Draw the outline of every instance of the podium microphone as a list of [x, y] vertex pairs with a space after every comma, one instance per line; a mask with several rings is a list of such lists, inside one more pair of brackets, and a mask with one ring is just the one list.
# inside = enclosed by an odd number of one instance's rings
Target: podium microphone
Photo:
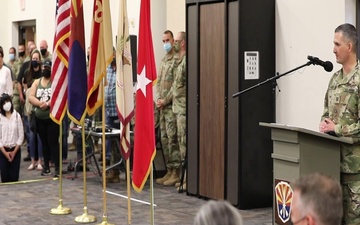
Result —
[[323, 62], [325, 61], [320, 60], [318, 57], [308, 56], [307, 59], [310, 60], [311, 63], [315, 65], [319, 65], [323, 67], [324, 67], [325, 71], [330, 72], [333, 70], [333, 64], [329, 61]]

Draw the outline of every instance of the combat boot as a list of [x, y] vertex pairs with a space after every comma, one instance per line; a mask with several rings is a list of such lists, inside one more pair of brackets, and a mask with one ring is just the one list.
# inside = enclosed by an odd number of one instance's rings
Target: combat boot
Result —
[[170, 178], [163, 183], [164, 186], [173, 186], [178, 182], [180, 182], [180, 169], [173, 169]]
[[116, 169], [112, 169], [111, 171], [110, 169], [109, 176], [106, 177], [106, 182], [109, 183], [119, 183], [120, 181], [119, 174], [120, 176], [120, 171]]
[[169, 179], [172, 173], [172, 170], [168, 168], [167, 167], [167, 172], [164, 177], [156, 179], [156, 183], [158, 184], [162, 184], [167, 180]]
[[[175, 184], [175, 188], [176, 188], [180, 187], [181, 183], [181, 182], [182, 181], [178, 182]], [[186, 182], [186, 174], [185, 172], [183, 183], [184, 185]]]

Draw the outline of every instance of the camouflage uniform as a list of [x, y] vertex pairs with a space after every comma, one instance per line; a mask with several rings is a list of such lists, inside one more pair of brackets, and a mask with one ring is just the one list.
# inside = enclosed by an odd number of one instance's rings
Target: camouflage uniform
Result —
[[[180, 167], [181, 160], [179, 148], [177, 140], [176, 118], [172, 110], [172, 101], [171, 100], [164, 102], [163, 108], [159, 110], [159, 121], [161, 136], [161, 141], [166, 164], [167, 168], [171, 169], [175, 169]], [[177, 58], [177, 54], [173, 53], [168, 53], [162, 60], [160, 68], [156, 86], [157, 90], [158, 99], [172, 99], [166, 97], [168, 96], [174, 80], [174, 71], [176, 67]]]
[[[176, 117], [177, 131], [177, 137], [182, 161], [185, 157], [186, 149], [186, 54], [176, 63], [178, 64], [175, 71], [175, 79], [172, 87], [170, 96], [167, 97], [172, 97], [172, 109]], [[166, 98], [165, 102], [171, 101]]]
[[354, 140], [354, 145], [342, 144], [341, 149], [341, 183], [343, 191], [344, 209], [344, 220], [343, 224], [360, 224], [360, 125], [359, 121], [360, 109], [360, 97], [359, 93], [360, 89], [360, 81], [359, 60], [357, 66], [344, 78], [342, 70], [337, 71], [330, 80], [327, 92], [325, 97], [324, 112], [321, 119], [329, 118], [335, 122], [335, 133], [339, 136], [350, 137]]
[[19, 93], [17, 87], [17, 78], [21, 67], [23, 63], [24, 62], [20, 59], [16, 59], [12, 65], [9, 61], [7, 65], [11, 66], [10, 69], [11, 69], [14, 76], [14, 80], [13, 81], [14, 85], [12, 103], [13, 101], [14, 108], [16, 111], [22, 115], [23, 113], [22, 109], [23, 107], [23, 106], [20, 101]]

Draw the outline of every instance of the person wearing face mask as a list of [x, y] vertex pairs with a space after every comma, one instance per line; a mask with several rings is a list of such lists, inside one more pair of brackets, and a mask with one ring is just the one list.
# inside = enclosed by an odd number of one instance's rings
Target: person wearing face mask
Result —
[[0, 46], [0, 95], [4, 93], [6, 93], [10, 95], [11, 97], [13, 94], [13, 85], [12, 81], [11, 72], [10, 68], [6, 66], [3, 60], [4, 54], [4, 52], [2, 48]]
[[159, 123], [161, 135], [161, 142], [166, 165], [167, 169], [167, 173], [164, 177], [156, 179], [156, 183], [167, 186], [171, 186], [180, 181], [180, 169], [181, 159], [177, 137], [176, 118], [172, 110], [172, 99], [166, 102], [163, 101], [169, 93], [175, 78], [175, 74], [176, 64], [178, 60], [178, 56], [175, 52], [173, 47], [174, 41], [173, 33], [169, 30], [166, 30], [163, 34], [164, 51], [167, 53], [162, 60], [157, 78], [156, 91], [156, 104], [159, 117]]
[[16, 51], [15, 47], [10, 47], [8, 56], [9, 60], [7, 63], [7, 64], [10, 68], [12, 71], [13, 76], [12, 79], [14, 80], [16, 79], [15, 75], [18, 73], [18, 69], [20, 69], [15, 66], [15, 62], [17, 61], [16, 56]]
[[[31, 55], [31, 61], [30, 59], [29, 69], [25, 72], [24, 77], [22, 80], [22, 85], [23, 83], [26, 98], [24, 114], [24, 120], [25, 126], [29, 127], [29, 119], [32, 112], [32, 108], [29, 102], [29, 97], [30, 90], [29, 90], [32, 85], [34, 81], [42, 76], [40, 56], [40, 52], [38, 50], [34, 50]], [[43, 169], [42, 164], [43, 153], [42, 150], [42, 143], [39, 135], [35, 132], [30, 130], [26, 135], [27, 135], [28, 144], [29, 148], [29, 152], [31, 163], [27, 169], [30, 170], [36, 169], [40, 171]]]
[[[186, 160], [185, 159], [186, 149], [186, 33], [182, 31], [176, 34], [174, 42], [174, 49], [178, 57], [179, 57], [175, 71], [175, 76], [173, 84], [170, 90], [166, 96], [162, 99], [157, 100], [163, 105], [165, 105], [170, 101], [172, 101], [172, 109], [174, 114], [176, 118], [177, 134], [177, 138], [182, 161]], [[184, 179], [182, 185], [183, 190], [187, 189], [186, 188], [186, 183], [185, 174], [182, 175]], [[181, 184], [179, 183], [174, 184], [178, 188]]]
[[20, 69], [20, 59], [16, 58], [16, 49], [13, 47], [12, 46], [9, 50], [9, 60], [7, 64], [10, 68], [12, 72], [13, 78], [12, 76], [13, 82], [13, 101], [12, 101], [17, 112], [19, 112], [21, 115], [21, 108], [18, 91], [17, 90], [17, 76]]
[[20, 103], [23, 109], [22, 113], [23, 113], [25, 136], [28, 143], [27, 147], [28, 155], [22, 160], [26, 161], [30, 161], [31, 160], [30, 153], [30, 143], [29, 145], [30, 139], [30, 131], [26, 113], [25, 110], [25, 90], [23, 86], [23, 82], [25, 74], [29, 69], [31, 62], [31, 53], [36, 49], [36, 45], [35, 45], [33, 40], [29, 40], [27, 43], [27, 47], [25, 50], [25, 46], [21, 45], [19, 47], [19, 55], [21, 51], [21, 55], [18, 56], [21, 60], [22, 65], [21, 65], [19, 73], [17, 76], [17, 88], [19, 96]]
[[[19, 73], [17, 77], [18, 84], [17, 86], [19, 94], [20, 101], [23, 105], [25, 102], [25, 98], [24, 94], [26, 89], [23, 84], [24, 79], [25, 75], [31, 67], [31, 61], [33, 51], [36, 50], [36, 45], [32, 42], [34, 41], [29, 41], [28, 44], [28, 50], [30, 53], [30, 55], [25, 57], [25, 58], [21, 67]], [[37, 52], [40, 56], [40, 53], [37, 49]], [[40, 58], [39, 59], [40, 61]]]
[[30, 89], [29, 96], [29, 101], [34, 107], [34, 111], [36, 119], [36, 129], [39, 134], [42, 143], [43, 149], [44, 163], [44, 167], [41, 173], [44, 176], [51, 175], [50, 166], [50, 160], [55, 163], [55, 170], [54, 177], [59, 177], [59, 125], [53, 121], [50, 117], [51, 89], [51, 61], [45, 59], [44, 63], [44, 67], [42, 71], [42, 77], [34, 81]]
[[48, 45], [46, 40], [42, 40], [40, 43], [40, 47], [41, 57], [42, 60], [50, 60], [50, 61], [52, 60], [52, 56], [48, 50]]
[[20, 115], [13, 107], [11, 101], [11, 97], [7, 94], [2, 94], [0, 101], [0, 113], [1, 111], [0, 118], [0, 162], [1, 178], [2, 182], [15, 182], [19, 180], [20, 165], [21, 159], [21, 147], [24, 137], [24, 131], [22, 121]]

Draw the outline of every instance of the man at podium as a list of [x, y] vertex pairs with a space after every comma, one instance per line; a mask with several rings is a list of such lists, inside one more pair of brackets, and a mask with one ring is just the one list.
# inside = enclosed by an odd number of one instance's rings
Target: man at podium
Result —
[[334, 74], [330, 80], [325, 97], [324, 106], [324, 110], [319, 128], [320, 132], [329, 133], [337, 136], [352, 137], [354, 144], [342, 144], [341, 151], [340, 175], [343, 194], [343, 201], [344, 211], [343, 224], [360, 224], [360, 117], [360, 97], [359, 93], [360, 81], [359, 61], [357, 58], [357, 52], [358, 38], [356, 28], [350, 24], [342, 24], [335, 29], [334, 40], [334, 46], [333, 51], [336, 57], [337, 63], [341, 64], [342, 68]]

